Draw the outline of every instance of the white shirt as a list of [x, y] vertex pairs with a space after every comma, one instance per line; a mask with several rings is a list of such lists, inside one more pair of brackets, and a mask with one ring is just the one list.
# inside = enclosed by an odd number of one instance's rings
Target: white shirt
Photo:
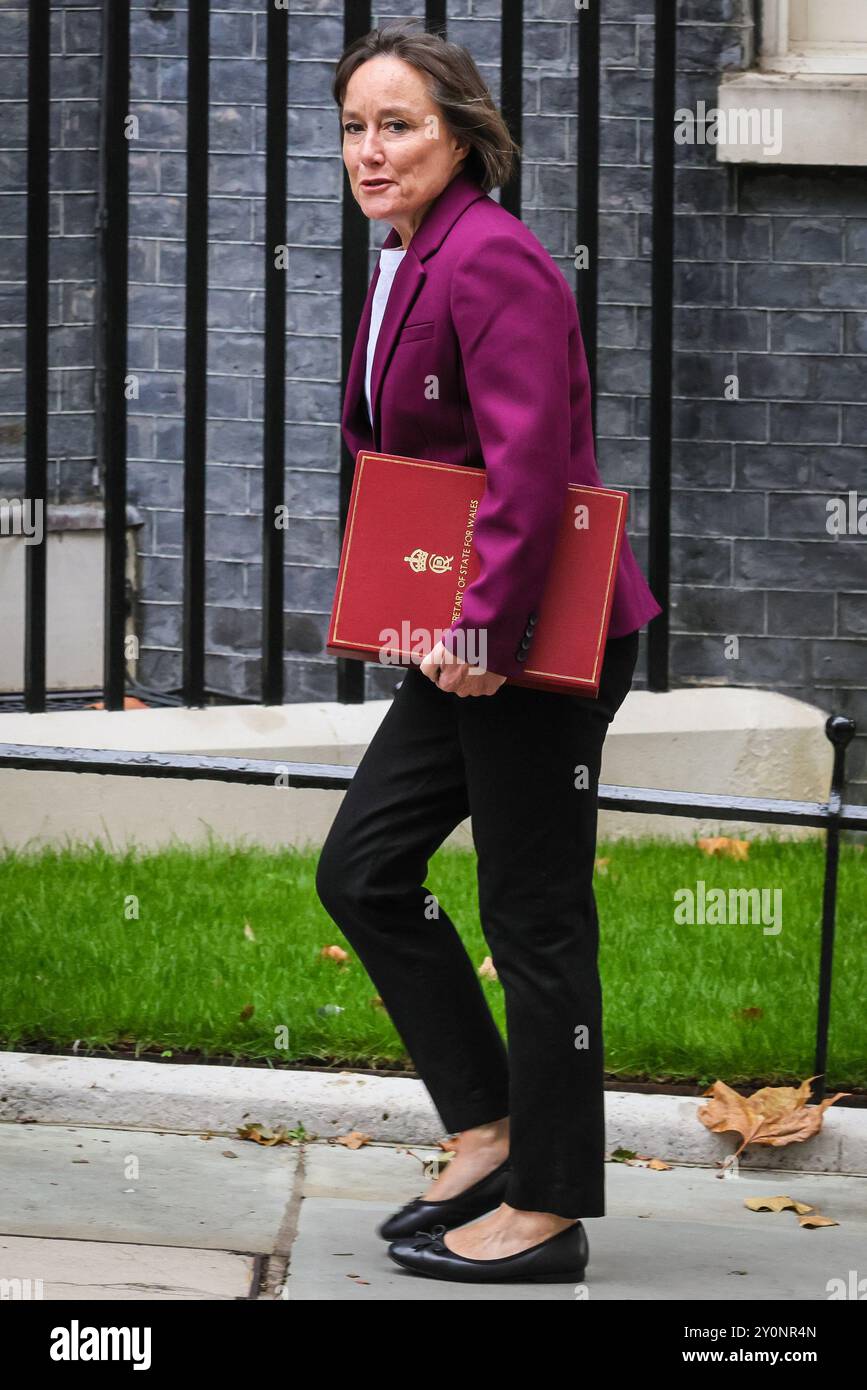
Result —
[[367, 347], [365, 390], [369, 416], [372, 425], [372, 405], [370, 393], [372, 369], [375, 348], [392, 283], [405, 252], [405, 247], [381, 248], [379, 276], [374, 294]]

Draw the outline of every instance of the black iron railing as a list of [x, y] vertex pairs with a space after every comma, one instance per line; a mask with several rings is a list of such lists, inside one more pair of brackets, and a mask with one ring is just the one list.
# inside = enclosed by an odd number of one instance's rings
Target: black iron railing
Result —
[[[855, 733], [855, 722], [841, 715], [831, 715], [824, 729], [835, 750], [828, 802], [807, 802], [748, 797], [737, 797], [599, 784], [599, 807], [604, 810], [824, 828], [826, 835], [814, 1069], [817, 1078], [811, 1099], [816, 1104], [824, 1097], [829, 1033], [840, 837], [841, 831], [867, 831], [867, 807], [843, 803], [846, 749]], [[240, 784], [345, 791], [356, 771], [355, 767], [226, 757], [28, 745], [0, 744], [0, 770], [7, 769], [217, 781]]]
[[[121, 709], [128, 691], [146, 695], [128, 679], [125, 647], [127, 602], [125, 574], [127, 481], [126, 426], [130, 66], [130, 0], [102, 0], [103, 48], [97, 238], [95, 369], [96, 450], [105, 501], [105, 558], [103, 700], [106, 709]], [[181, 702], [194, 707], [220, 696], [205, 683], [205, 499], [207, 384], [209, 0], [189, 0], [187, 54], [187, 211], [185, 237], [184, 491]], [[288, 7], [269, 4], [265, 29], [266, 104], [264, 397], [262, 489], [261, 701], [280, 704], [284, 697], [284, 531], [273, 522], [284, 492], [286, 275], [275, 255], [286, 243], [290, 17]], [[673, 221], [675, 5], [655, 0], [654, 173], [649, 576], [664, 612], [648, 629], [648, 684], [659, 691], [668, 686], [669, 504]], [[50, 8], [44, 0], [29, 0], [26, 454], [25, 502], [46, 499], [49, 184]], [[587, 266], [578, 273], [576, 296], [594, 385], [597, 353], [600, 85], [600, 5], [577, 9], [579, 65], [575, 106], [578, 116], [575, 247], [588, 250]], [[341, 370], [343, 390], [369, 276], [369, 223], [357, 206], [344, 175], [341, 253]], [[46, 605], [45, 544], [26, 547], [24, 705], [29, 712], [46, 709]], [[522, 138], [523, 0], [505, 0], [501, 7], [500, 106], [515, 140]], [[364, 700], [364, 663], [337, 659], [337, 698], [344, 703]], [[372, 5], [362, 0], [344, 3], [344, 42], [352, 41], [373, 27]], [[344, 525], [355, 459], [340, 445], [340, 530]], [[508, 211], [521, 216], [521, 159], [499, 198]], [[446, 0], [426, 0], [427, 29], [447, 34]], [[339, 124], [335, 110], [335, 159], [339, 158]]]

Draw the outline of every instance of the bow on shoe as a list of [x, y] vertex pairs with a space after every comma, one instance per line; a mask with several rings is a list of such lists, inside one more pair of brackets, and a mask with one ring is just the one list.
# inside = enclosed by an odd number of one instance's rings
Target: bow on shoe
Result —
[[431, 1232], [417, 1230], [415, 1234], [417, 1238], [413, 1242], [413, 1250], [419, 1250], [426, 1247], [447, 1250], [442, 1237], [446, 1230], [445, 1225], [435, 1225]]

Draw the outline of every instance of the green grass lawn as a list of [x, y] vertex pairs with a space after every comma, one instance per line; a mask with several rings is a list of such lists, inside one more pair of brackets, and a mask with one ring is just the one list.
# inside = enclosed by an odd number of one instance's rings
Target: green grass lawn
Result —
[[[15, 1051], [46, 1042], [65, 1048], [120, 1045], [177, 1052], [364, 1066], [405, 1065], [407, 1056], [369, 977], [315, 896], [315, 855], [214, 846], [205, 851], [175, 850], [122, 855], [82, 848], [25, 855], [12, 851], [0, 860], [0, 1045]], [[607, 1071], [627, 1077], [786, 1081], [813, 1073], [824, 842], [754, 840], [747, 862], [709, 857], [693, 846], [646, 840], [600, 844], [596, 853], [610, 862], [597, 874]], [[867, 1085], [864, 1000], [867, 996], [865, 858], [859, 845], [842, 845], [828, 1079], [833, 1089]], [[760, 922], [677, 924], [674, 893], [702, 881], [710, 887], [782, 890], [782, 931], [769, 935]], [[455, 922], [476, 966], [489, 954], [478, 920], [474, 854], [443, 848], [432, 859], [427, 883]], [[506, 1033], [500, 983], [486, 980], [483, 987], [500, 1028]], [[350, 952], [347, 966], [321, 956], [322, 948], [335, 943]]]

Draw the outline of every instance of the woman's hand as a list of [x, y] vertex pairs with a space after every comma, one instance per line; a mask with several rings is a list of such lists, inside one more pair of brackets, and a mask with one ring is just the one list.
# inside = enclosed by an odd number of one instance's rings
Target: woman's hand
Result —
[[422, 660], [420, 669], [439, 689], [462, 696], [493, 695], [507, 677], [468, 664], [447, 649], [440, 640]]

